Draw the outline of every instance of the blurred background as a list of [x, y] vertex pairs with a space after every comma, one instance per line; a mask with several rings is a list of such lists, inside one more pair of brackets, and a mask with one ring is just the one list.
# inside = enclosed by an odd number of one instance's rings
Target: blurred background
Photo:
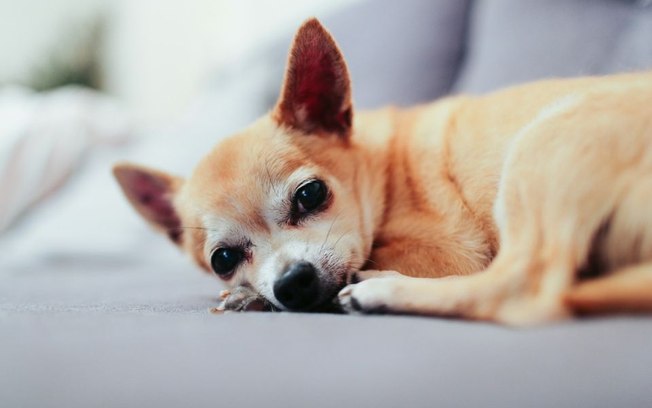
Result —
[[0, 0], [0, 243], [8, 254], [0, 263], [26, 269], [48, 268], [52, 259], [64, 258], [75, 264], [83, 258], [96, 265], [99, 259], [141, 260], [147, 264], [150, 250], [134, 251], [158, 242], [125, 202], [110, 175], [111, 164], [119, 160], [131, 160], [186, 176], [198, 160], [220, 139], [244, 127], [273, 106], [280, 88], [287, 52], [293, 33], [305, 19], [316, 15], [335, 36], [346, 58], [352, 78], [355, 109], [374, 108], [390, 104], [406, 106], [457, 93], [482, 93], [506, 86], [543, 78], [618, 73], [652, 67], [652, 2], [648, 0], [407, 0], [399, 2], [390, 0], [237, 0]]
[[27, 0], [18, 2], [0, 0], [0, 170], [0, 194], [5, 198], [0, 204], [0, 231], [7, 229], [29, 208], [60, 187], [98, 145], [134, 144], [139, 139], [153, 137], [176, 125], [212, 83], [217, 82], [249, 55], [268, 46], [274, 39], [291, 32], [306, 16], [329, 14], [357, 0], [315, 1], [283, 0], [272, 2], [251, 0], [237, 1], [215, 0]]
[[95, 88], [115, 97], [126, 107], [138, 125], [155, 127], [175, 117], [192, 99], [211, 75], [282, 33], [291, 29], [307, 15], [329, 13], [357, 0], [336, 0], [327, 2], [315, 0], [282, 0], [271, 2], [256, 0], [231, 1], [220, 0], [28, 0], [18, 2], [1, 0], [0, 8], [0, 84], [22, 84], [42, 91], [73, 83]]
[[1, 270], [47, 270], [56, 259], [101, 270], [100, 261], [162, 266], [151, 254], [180, 258], [163, 238], [157, 238], [127, 205], [110, 174], [114, 162], [126, 159], [185, 176], [218, 140], [240, 129], [271, 108], [278, 95], [292, 34], [306, 18], [316, 16], [333, 33], [345, 56], [352, 76], [354, 108], [369, 109], [391, 104], [407, 106], [458, 93], [476, 94], [519, 83], [545, 78], [625, 72], [652, 68], [652, 2], [648, 0], [402, 0], [276, 0], [0, 0], [0, 224]]

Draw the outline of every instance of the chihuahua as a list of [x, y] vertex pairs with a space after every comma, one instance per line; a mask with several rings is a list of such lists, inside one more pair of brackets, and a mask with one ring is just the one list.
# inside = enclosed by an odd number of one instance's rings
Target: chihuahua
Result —
[[234, 291], [224, 291], [222, 308], [237, 310], [269, 308], [293, 311], [316, 311], [338, 302], [345, 311], [361, 313], [400, 313], [480, 319], [516, 325], [537, 324], [585, 313], [652, 311], [652, 91], [652, 73], [535, 82], [479, 97], [457, 96], [402, 110], [391, 108], [354, 114], [348, 68], [333, 38], [315, 18], [302, 24], [293, 40], [279, 100], [272, 111], [241, 132], [220, 142], [198, 165], [188, 180], [132, 164], [117, 164], [113, 171], [127, 198], [141, 216], [191, 256], [200, 267], [217, 275]]

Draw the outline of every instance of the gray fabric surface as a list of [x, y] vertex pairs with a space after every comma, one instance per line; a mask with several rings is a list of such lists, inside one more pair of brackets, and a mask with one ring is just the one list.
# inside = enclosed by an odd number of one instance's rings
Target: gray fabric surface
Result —
[[[652, 407], [652, 319], [630, 317], [583, 320], [518, 331], [480, 323], [410, 317], [248, 313], [217, 316], [208, 313], [221, 287], [215, 278], [201, 273], [163, 238], [154, 236], [128, 206], [108, 174], [111, 161], [127, 158], [186, 174], [208, 147], [262, 113], [276, 98], [288, 43], [283, 39], [283, 47], [275, 46], [216, 78], [185, 122], [165, 134], [126, 151], [114, 151], [89, 159], [89, 165], [61, 192], [0, 241], [0, 407], [124, 407], [128, 406], [187, 407], [329, 407], [336, 406], [389, 407], [475, 406], [498, 407]], [[612, 71], [646, 66], [651, 56], [650, 9], [640, 8], [636, 2], [599, 0], [547, 1], [494, 0], [474, 3], [471, 36], [457, 90], [478, 92], [538, 77]], [[348, 12], [325, 20], [344, 49], [352, 69], [357, 106], [419, 102], [449, 90], [458, 74], [461, 42], [466, 32], [466, 1], [394, 1], [364, 2]]]
[[500, 407], [646, 407], [652, 404], [650, 381], [652, 374], [652, 320], [645, 318], [616, 318], [579, 321], [519, 331], [481, 323], [399, 316], [359, 316], [276, 313], [210, 314], [208, 308], [215, 305], [219, 286], [212, 277], [192, 269], [186, 259], [162, 240], [151, 240], [139, 257], [122, 259], [49, 259], [50, 268], [3, 270], [0, 274], [0, 407], [120, 407], [137, 406], [178, 407], [331, 407], [335, 406], [392, 407], [473, 406]]
[[0, 343], [0, 407], [158, 406], [215, 407], [322, 407], [345, 406], [382, 407], [482, 406], [493, 407], [578, 407], [651, 406], [650, 377], [652, 373], [652, 323], [649, 319], [619, 318], [577, 322], [518, 331], [486, 324], [410, 317], [376, 316], [372, 317], [271, 313], [212, 315], [206, 310], [215, 303], [218, 286], [210, 276], [188, 270], [186, 258], [155, 242], [140, 260], [123, 261], [122, 265], [78, 261], [62, 270], [4, 272], [0, 288], [2, 336]]
[[612, 319], [519, 331], [479, 324], [408, 317], [365, 317], [322, 315], [253, 313], [219, 316], [191, 312], [177, 313], [101, 313], [88, 311], [83, 313], [31, 313], [13, 317], [2, 324], [9, 336], [2, 341], [0, 380], [3, 392], [0, 401], [4, 407], [125, 407], [129, 406], [182, 407], [464, 407], [651, 407], [650, 378], [652, 374], [652, 325], [636, 319]]

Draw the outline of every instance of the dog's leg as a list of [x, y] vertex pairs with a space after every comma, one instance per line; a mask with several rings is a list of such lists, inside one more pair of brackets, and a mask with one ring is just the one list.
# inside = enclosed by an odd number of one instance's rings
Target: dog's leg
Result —
[[567, 293], [565, 299], [570, 308], [581, 314], [586, 314], [612, 312], [647, 312], [652, 311], [652, 263], [645, 263], [620, 269], [605, 277], [581, 282]]
[[567, 304], [575, 311], [581, 314], [630, 311], [635, 312], [652, 311], [652, 213], [649, 206], [652, 201], [652, 191], [651, 168], [635, 179], [635, 183], [630, 186], [611, 217], [605, 234], [602, 241], [593, 251], [600, 254], [600, 261], [607, 265], [602, 272], [608, 274], [592, 279], [580, 280], [566, 295]]
[[374, 313], [400, 313], [430, 315], [444, 315], [474, 317], [478, 317], [471, 307], [478, 292], [471, 289], [478, 280], [462, 276], [451, 276], [434, 279], [406, 277], [402, 276], [374, 278], [347, 286], [339, 294], [340, 303], [347, 312]]

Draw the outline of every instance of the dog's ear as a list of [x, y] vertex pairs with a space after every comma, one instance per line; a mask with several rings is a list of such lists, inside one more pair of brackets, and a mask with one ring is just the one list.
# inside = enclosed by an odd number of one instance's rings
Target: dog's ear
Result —
[[180, 244], [182, 234], [180, 218], [174, 207], [173, 199], [182, 183], [181, 179], [159, 171], [132, 164], [124, 163], [113, 166], [113, 173], [128, 200], [141, 216], [157, 230], [164, 233], [176, 244]]
[[343, 57], [334, 40], [318, 20], [313, 18], [305, 22], [299, 29], [293, 41], [290, 52], [281, 94], [274, 112], [274, 117], [280, 124], [305, 133], [334, 133], [346, 138], [350, 134], [352, 122], [352, 106], [349, 73]]

